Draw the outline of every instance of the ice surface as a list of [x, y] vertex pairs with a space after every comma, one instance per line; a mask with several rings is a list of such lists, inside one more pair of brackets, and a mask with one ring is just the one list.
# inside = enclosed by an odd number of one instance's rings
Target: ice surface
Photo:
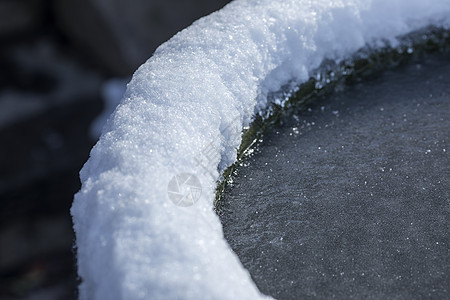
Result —
[[386, 41], [396, 44], [395, 37], [429, 25], [450, 26], [450, 0], [328, 1], [269, 0], [265, 1], [234, 1], [221, 10], [198, 21], [158, 48], [153, 57], [138, 69], [129, 85], [123, 99], [109, 120], [81, 173], [82, 189], [76, 194], [72, 210], [77, 242], [78, 272], [83, 281], [80, 287], [80, 299], [255, 299], [262, 298], [248, 274], [224, 240], [220, 222], [213, 210], [214, 191], [219, 174], [235, 160], [242, 127], [249, 124], [253, 114], [266, 106], [266, 95], [289, 82], [299, 84], [326, 58], [340, 61], [368, 43], [379, 47]]
[[442, 56], [427, 55], [426, 59], [384, 72], [378, 76], [317, 99], [307, 111], [294, 112], [282, 118], [281, 124], [264, 132], [264, 142], [258, 145], [256, 153], [245, 160], [245, 167], [238, 167], [233, 184], [222, 194], [221, 217], [225, 236], [261, 291], [280, 299], [448, 299], [450, 264], [449, 248], [450, 240], [450, 156], [445, 151], [450, 144], [450, 52]]

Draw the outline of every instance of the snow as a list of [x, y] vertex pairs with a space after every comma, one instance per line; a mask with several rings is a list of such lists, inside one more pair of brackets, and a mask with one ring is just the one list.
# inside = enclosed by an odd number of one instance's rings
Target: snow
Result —
[[102, 112], [93, 122], [90, 129], [90, 136], [95, 140], [99, 138], [101, 134], [103, 128], [108, 118], [114, 111], [117, 106], [120, 102], [126, 90], [127, 83], [131, 80], [128, 78], [112, 78], [103, 83], [101, 89], [101, 95], [104, 103], [104, 107]]
[[102, 136], [91, 152], [91, 157], [80, 172], [82, 187], [75, 197], [72, 209], [77, 248], [78, 272], [83, 281], [80, 287], [80, 299], [264, 299], [224, 239], [220, 222], [213, 210], [216, 182], [222, 171], [236, 160], [236, 149], [240, 144], [242, 128], [250, 123], [253, 115], [267, 107], [267, 94], [289, 83], [293, 86], [304, 82], [325, 58], [340, 61], [367, 44], [378, 48], [388, 41], [394, 46], [397, 42], [396, 37], [429, 25], [450, 27], [450, 0], [344, 0], [340, 1], [282, 0], [238, 1], [231, 3], [221, 10], [199, 20], [159, 47], [153, 56], [136, 71], [121, 102], [104, 127]]

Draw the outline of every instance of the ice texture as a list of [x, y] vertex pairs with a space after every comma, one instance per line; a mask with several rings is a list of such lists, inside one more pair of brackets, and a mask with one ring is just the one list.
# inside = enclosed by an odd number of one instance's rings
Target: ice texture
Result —
[[[236, 0], [217, 12], [199, 20], [159, 47], [153, 56], [136, 71], [121, 102], [111, 116], [81, 173], [82, 189], [76, 194], [72, 209], [77, 249], [78, 273], [82, 280], [79, 299], [263, 299], [250, 277], [224, 239], [220, 222], [213, 209], [216, 182], [222, 171], [236, 160], [236, 148], [240, 145], [242, 128], [250, 123], [253, 115], [267, 107], [267, 94], [289, 83], [293, 85], [303, 83], [325, 58], [340, 61], [366, 45], [381, 47], [388, 41], [394, 46], [397, 42], [396, 37], [429, 25], [450, 27], [450, 1], [446, 0], [325, 0]], [[191, 194], [193, 205], [186, 207], [174, 204], [169, 198], [173, 182], [186, 177], [190, 173], [196, 181], [190, 186], [202, 195], [195, 203], [196, 194], [183, 190], [178, 192]]]

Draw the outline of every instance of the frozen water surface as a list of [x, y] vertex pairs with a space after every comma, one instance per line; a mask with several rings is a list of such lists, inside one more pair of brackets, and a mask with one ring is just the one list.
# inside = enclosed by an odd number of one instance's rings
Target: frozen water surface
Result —
[[246, 166], [240, 168], [232, 186], [225, 192], [222, 218], [225, 236], [261, 291], [278, 299], [334, 298], [345, 299], [443, 299], [449, 297], [450, 287], [450, 55], [398, 68], [369, 81], [355, 85], [322, 99], [309, 109], [286, 118], [283, 125], [270, 131], [254, 155], [246, 161]]

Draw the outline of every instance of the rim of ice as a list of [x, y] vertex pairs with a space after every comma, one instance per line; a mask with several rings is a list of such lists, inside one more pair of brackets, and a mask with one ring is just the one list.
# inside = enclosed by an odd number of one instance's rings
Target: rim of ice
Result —
[[270, 101], [283, 101], [269, 96], [288, 84], [291, 89], [307, 81], [324, 60], [333, 61], [338, 64], [366, 45], [377, 50], [387, 45], [394, 47], [400, 45], [398, 37], [430, 25], [450, 29], [450, 1], [393, 0], [293, 1], [243, 0], [232, 2], [221, 10], [199, 20], [159, 47], [153, 56], [136, 71], [121, 102], [109, 120], [81, 173], [82, 188], [76, 195], [71, 209], [76, 237], [78, 273], [82, 280], [79, 290], [81, 299], [252, 299], [264, 298], [224, 239], [220, 222], [213, 209], [216, 183], [223, 171], [235, 161], [243, 127], [248, 127], [254, 116], [267, 110]]

